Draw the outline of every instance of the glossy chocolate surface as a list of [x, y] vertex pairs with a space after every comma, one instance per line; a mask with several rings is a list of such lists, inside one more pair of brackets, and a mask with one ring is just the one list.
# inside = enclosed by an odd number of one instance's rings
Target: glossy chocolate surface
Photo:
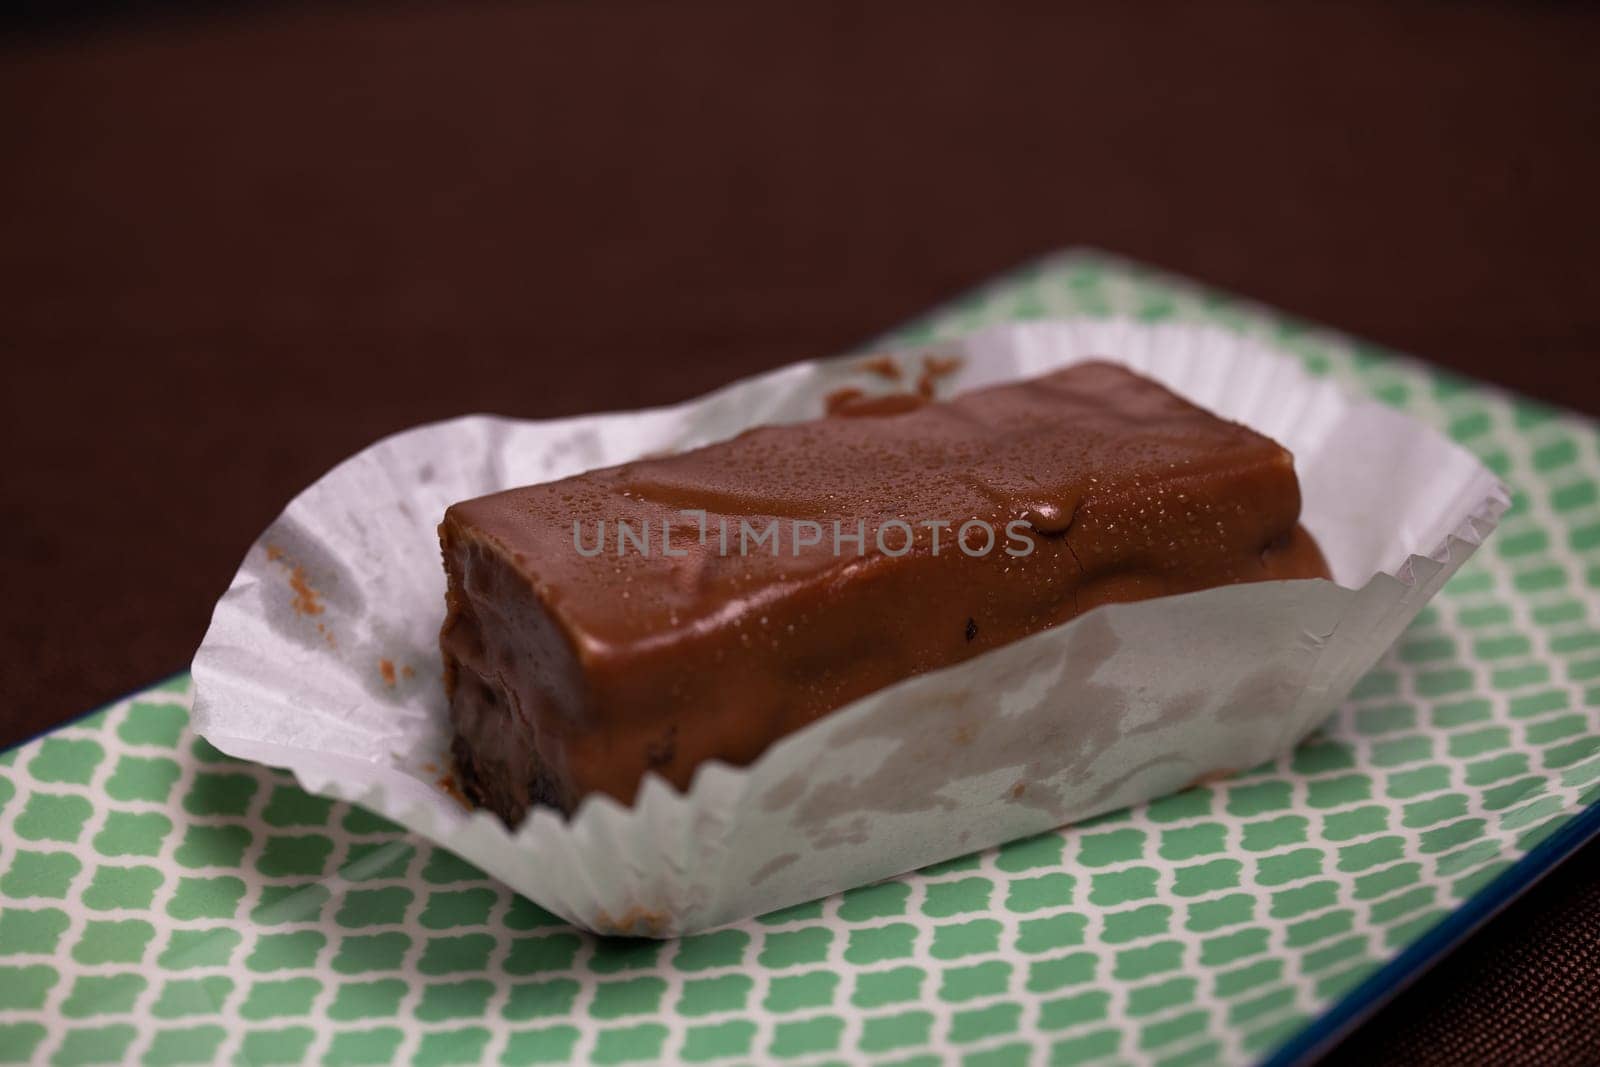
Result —
[[[450, 507], [439, 530], [450, 587], [442, 641], [461, 781], [471, 797], [515, 824], [535, 802], [570, 810], [591, 791], [631, 801], [644, 774], [653, 770], [681, 789], [706, 759], [745, 765], [780, 737], [867, 693], [1053, 626], [1096, 606], [1248, 581], [1329, 576], [1317, 546], [1299, 525], [1300, 495], [1290, 455], [1273, 441], [1188, 403], [1155, 383], [1113, 364], [1088, 362], [1030, 381], [973, 391], [948, 402], [842, 403], [832, 418], [751, 430], [723, 443], [482, 497]], [[963, 551], [956, 532], [967, 520], [982, 520], [994, 534], [992, 549], [982, 527], [970, 526]], [[754, 541], [776, 519], [778, 541]]]

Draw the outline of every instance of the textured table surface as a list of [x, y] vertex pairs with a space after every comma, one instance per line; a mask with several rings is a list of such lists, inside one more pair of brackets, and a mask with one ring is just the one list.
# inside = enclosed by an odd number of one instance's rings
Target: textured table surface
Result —
[[[1589, 68], [1600, 20], [1577, 7], [1395, 6], [1288, 12], [1246, 5], [1056, 16], [1021, 7], [991, 18], [952, 8], [581, 7], [553, 4], [511, 9], [254, 7], [201, 16], [175, 6], [12, 25], [0, 44], [0, 368], [12, 519], [0, 531], [9, 568], [0, 741], [12, 742], [184, 665], [244, 547], [293, 492], [372, 438], [417, 422], [476, 409], [536, 417], [674, 401], [759, 369], [849, 346], [1027, 257], [1065, 244], [1096, 243], [1580, 411], [1600, 412], [1600, 302], [1584, 234], [1595, 230], [1600, 100]], [[1596, 1018], [1570, 990], [1594, 989], [1593, 958], [1562, 939], [1597, 926], [1593, 879], [1573, 869], [1488, 931], [1474, 965], [1445, 969], [1384, 1016], [1394, 1040], [1363, 1034], [1359, 1053], [1398, 1061], [1492, 1047], [1493, 1034], [1594, 1034]], [[1558, 1058], [1552, 1046], [1524, 1045], [1522, 1055]]]

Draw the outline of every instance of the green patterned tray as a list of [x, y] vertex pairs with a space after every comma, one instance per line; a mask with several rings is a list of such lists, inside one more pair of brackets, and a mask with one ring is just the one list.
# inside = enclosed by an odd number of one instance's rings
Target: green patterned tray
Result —
[[1163, 1064], [1287, 1060], [1306, 1053], [1600, 825], [1600, 435], [1592, 425], [1107, 256], [1069, 252], [1022, 270], [893, 335], [908, 344], [1010, 318], [1092, 314], [1216, 322], [1259, 336], [1327, 375], [1446, 429], [1512, 485], [1516, 502], [1499, 529], [1317, 737], [1287, 760], [1141, 807], [677, 943], [601, 939], [574, 931], [441, 850], [360, 809], [304, 794], [285, 773], [225, 758], [187, 730], [188, 677], [180, 676], [0, 756], [0, 1061], [198, 1063], [862, 1062], [1006, 1064], [1095, 1061]]

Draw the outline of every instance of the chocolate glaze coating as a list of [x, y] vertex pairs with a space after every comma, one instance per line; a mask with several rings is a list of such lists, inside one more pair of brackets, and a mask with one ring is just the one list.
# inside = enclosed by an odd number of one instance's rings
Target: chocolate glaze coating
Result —
[[[1254, 580], [1329, 577], [1320, 551], [1298, 523], [1300, 495], [1290, 455], [1271, 440], [1192, 405], [1153, 382], [1114, 364], [1088, 362], [1029, 381], [974, 391], [945, 403], [843, 405], [840, 415], [800, 424], [752, 429], [726, 442], [466, 501], [449, 508], [439, 530], [449, 582], [442, 644], [460, 777], [469, 796], [515, 825], [535, 803], [570, 811], [591, 791], [631, 802], [645, 772], [654, 770], [681, 789], [706, 759], [746, 765], [779, 738], [855, 699], [920, 672], [952, 664], [1074, 617], [1095, 606]], [[968, 519], [984, 519], [996, 533], [994, 549], [976, 557], [958, 548], [955, 531]], [[779, 519], [779, 555], [765, 542], [740, 556], [741, 520], [757, 533]], [[819, 523], [821, 544], [794, 549], [791, 519]], [[618, 556], [618, 520], [650, 535], [647, 555], [631, 539]], [[873, 532], [895, 518], [910, 524], [917, 537], [903, 555], [904, 531], [885, 526], [885, 552]], [[865, 523], [864, 552], [845, 539], [834, 555], [834, 521], [847, 536]], [[925, 520], [947, 520], [936, 554]], [[707, 513], [705, 542], [685, 508]], [[576, 545], [593, 550], [603, 520], [604, 550], [589, 558]], [[978, 552], [987, 537], [973, 527], [966, 546]], [[669, 557], [660, 541], [663, 523], [671, 523]], [[721, 549], [721, 520], [729, 529], [727, 554]]]

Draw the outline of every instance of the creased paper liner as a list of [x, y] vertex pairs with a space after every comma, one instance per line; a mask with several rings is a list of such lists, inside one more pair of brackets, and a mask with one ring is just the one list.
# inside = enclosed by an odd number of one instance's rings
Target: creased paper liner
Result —
[[[225, 753], [289, 768], [307, 790], [360, 803], [446, 846], [566, 920], [598, 932], [667, 936], [697, 931], [875, 880], [1168, 793], [1207, 775], [1243, 769], [1282, 754], [1319, 724], [1492, 529], [1510, 502], [1504, 487], [1469, 454], [1422, 424], [1377, 404], [1355, 401], [1255, 341], [1211, 327], [1068, 321], [994, 327], [939, 348], [963, 357], [941, 394], [1040, 374], [1090, 357], [1119, 360], [1216, 412], [1275, 438], [1295, 453], [1307, 526], [1319, 540], [1337, 580], [1256, 583], [1097, 609], [1070, 623], [866, 697], [783, 740], [747, 769], [707, 763], [684, 795], [651, 777], [631, 810], [605, 797], [590, 798], [570, 821], [540, 809], [513, 834], [487, 813], [468, 813], [440, 786], [449, 734], [436, 642], [445, 591], [434, 526], [453, 501], [728, 437], [750, 426], [816, 417], [830, 390], [893, 388], [849, 357], [793, 365], [674, 408], [536, 422], [476, 415], [417, 428], [383, 440], [344, 462], [296, 498], [254, 545], [221, 601], [193, 665], [195, 729]], [[911, 379], [918, 353], [900, 353]]]

